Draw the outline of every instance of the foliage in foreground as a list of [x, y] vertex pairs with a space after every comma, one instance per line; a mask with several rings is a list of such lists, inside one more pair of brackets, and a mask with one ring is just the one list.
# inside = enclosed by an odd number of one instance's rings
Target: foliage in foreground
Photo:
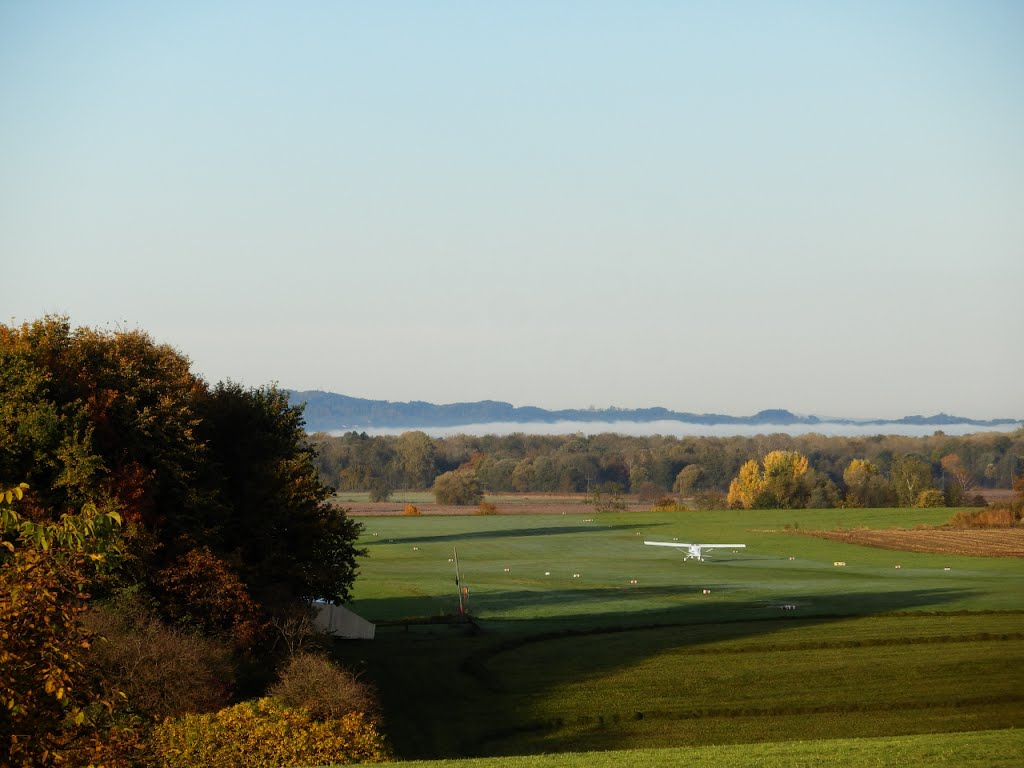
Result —
[[[145, 332], [73, 328], [66, 317], [51, 316], [19, 326], [0, 327], [0, 766], [144, 764], [152, 753], [149, 737], [157, 720], [193, 716], [264, 693], [283, 654], [272, 630], [311, 599], [346, 600], [355, 577], [359, 524], [327, 501], [333, 491], [321, 482], [303, 426], [302, 411], [274, 386], [251, 389], [229, 382], [211, 386], [190, 372], [189, 360], [172, 347], [155, 343]], [[363, 731], [352, 725], [357, 756], [333, 749], [331, 759], [363, 756]], [[133, 608], [113, 598], [99, 608], [90, 601], [132, 592], [139, 598]], [[293, 724], [314, 715], [281, 709], [280, 719]]]
[[122, 521], [116, 513], [102, 513], [88, 503], [79, 515], [64, 514], [57, 523], [41, 524], [22, 518], [10, 504], [22, 498], [28, 486], [23, 483], [12, 489], [1, 489], [0, 508], [0, 699], [3, 715], [0, 719], [0, 756], [8, 766], [43, 766], [57, 764], [76, 756], [104, 751], [95, 722], [113, 709], [114, 703], [90, 678], [81, 660], [82, 650], [88, 648], [93, 638], [80, 621], [90, 599], [84, 588], [92, 573], [117, 554], [117, 529]]
[[[0, 483], [26, 482], [32, 487], [22, 503], [25, 516], [36, 521], [52, 521], [92, 499], [102, 511], [115, 510], [125, 522], [126, 583], [149, 582], [154, 575], [174, 576], [167, 571], [191, 552], [200, 549], [207, 563], [218, 560], [262, 608], [272, 611], [297, 599], [347, 600], [356, 570], [358, 524], [327, 502], [332, 492], [320, 479], [305, 432], [301, 408], [288, 405], [287, 395], [273, 386], [250, 389], [228, 381], [212, 386], [190, 372], [190, 360], [168, 345], [155, 343], [145, 332], [73, 328], [67, 317], [51, 316], [17, 327], [0, 324]], [[179, 621], [183, 606], [174, 604], [189, 589], [173, 583], [151, 584], [167, 620]], [[200, 624], [221, 621], [214, 606], [204, 606]], [[245, 626], [237, 644], [246, 645]]]
[[252, 702], [244, 702], [212, 714], [197, 714], [166, 721], [155, 728], [152, 735], [152, 744], [161, 765], [167, 768], [235, 768], [242, 765], [252, 768], [273, 768], [292, 766], [385, 762], [388, 752], [374, 722], [362, 713], [351, 712], [339, 718], [319, 721], [306, 711], [287, 708], [270, 698], [263, 698]]
[[214, 639], [167, 625], [157, 619], [150, 605], [134, 590], [125, 590], [93, 607], [84, 617], [84, 626], [96, 637], [82, 661], [98, 686], [108, 691], [107, 696], [112, 699], [123, 695], [118, 714], [139, 718], [141, 722], [155, 722], [187, 712], [215, 711], [229, 704], [231, 665], [230, 648]]

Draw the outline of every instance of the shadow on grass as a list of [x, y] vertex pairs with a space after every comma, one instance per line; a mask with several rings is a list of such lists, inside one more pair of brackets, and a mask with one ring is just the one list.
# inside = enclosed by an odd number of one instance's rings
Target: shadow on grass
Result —
[[626, 525], [583, 525], [548, 527], [542, 526], [526, 528], [500, 529], [420, 536], [390, 538], [373, 542], [376, 546], [387, 545], [469, 541], [485, 539], [516, 538], [570, 534], [579, 534], [586, 531], [603, 532], [613, 532], [619, 530], [627, 530], [634, 531], [641, 528], [658, 527], [657, 524], [643, 523]]
[[[470, 633], [447, 627], [381, 628], [374, 643], [337, 646], [341, 662], [362, 667], [379, 690], [386, 715], [386, 727], [398, 755], [404, 758], [433, 759], [504, 753], [510, 743], [522, 754], [524, 744], [536, 743], [544, 751], [559, 748], [542, 740], [550, 725], [531, 719], [526, 702], [544, 697], [566, 684], [577, 680], [599, 678], [667, 651], [688, 648], [699, 654], [703, 645], [721, 640], [766, 636], [795, 625], [812, 626], [846, 618], [935, 607], [970, 595], [966, 590], [932, 589], [855, 594], [846, 603], [834, 593], [786, 595], [789, 602], [810, 608], [809, 614], [781, 615], [763, 601], [692, 604], [661, 610], [582, 616], [576, 613], [539, 620], [494, 620], [481, 622], [482, 632]], [[605, 635], [610, 638], [636, 632], [625, 653], [621, 643], [587, 643], [588, 653], [573, 653], [571, 645], [565, 646], [566, 655], [553, 655], [541, 670], [520, 670], [520, 676], [510, 680], [503, 668], [514, 654], [532, 645]], [[621, 597], [621, 589], [563, 589], [544, 592], [544, 606], [592, 604], [596, 606]], [[673, 587], [638, 587], [635, 594], [653, 596], [678, 593]], [[538, 593], [523, 591], [503, 595], [504, 600], [535, 602]], [[679, 628], [679, 632], [652, 632], [646, 630]]]

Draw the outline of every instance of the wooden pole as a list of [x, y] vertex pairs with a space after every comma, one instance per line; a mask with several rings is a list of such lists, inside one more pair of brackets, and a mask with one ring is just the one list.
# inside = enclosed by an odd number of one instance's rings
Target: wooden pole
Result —
[[459, 613], [460, 617], [464, 617], [464, 613], [465, 609], [463, 597], [463, 592], [461, 584], [461, 575], [459, 569], [458, 557], [457, 552], [457, 547], [453, 547], [455, 567], [455, 582], [457, 589], [459, 601]]

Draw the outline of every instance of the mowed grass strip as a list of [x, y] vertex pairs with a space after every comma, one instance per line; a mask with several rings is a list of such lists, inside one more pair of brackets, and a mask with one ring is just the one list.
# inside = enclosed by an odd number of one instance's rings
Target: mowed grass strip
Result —
[[[1024, 662], [1024, 636], [1020, 614], [975, 617], [913, 616], [855, 619], [831, 623], [744, 622], [733, 625], [664, 628], [578, 636], [528, 643], [494, 655], [487, 663], [489, 682], [502, 701], [502, 725], [488, 731], [482, 722], [477, 749], [482, 754], [522, 754], [569, 749], [721, 743], [1024, 726], [1024, 692], [1020, 688], [1019, 670]], [[723, 640], [708, 640], [716, 632]]]
[[623, 768], [672, 768], [683, 765], [705, 768], [817, 768], [822, 765], [839, 765], [845, 768], [885, 768], [896, 765], [906, 768], [920, 768], [946, 765], [958, 768], [1019, 768], [1024, 750], [1024, 730], [997, 730], [976, 732], [890, 737], [801, 741], [662, 749], [647, 749], [455, 760], [398, 762], [390, 764], [398, 768]]
[[[500, 515], [485, 517], [363, 518], [366, 528], [361, 543], [369, 549], [354, 588], [354, 610], [372, 621], [387, 621], [455, 612], [453, 551], [457, 546], [464, 583], [469, 587], [472, 614], [485, 621], [564, 620], [604, 625], [649, 623], [663, 620], [650, 614], [676, 613], [678, 621], [778, 616], [783, 604], [796, 604], [798, 614], [863, 614], [909, 610], [1002, 610], [1024, 608], [1024, 562], [1018, 560], [887, 551], [807, 536], [793, 536], [775, 532], [790, 523], [818, 530], [834, 525], [894, 525], [919, 521], [924, 515], [909, 510], [732, 510], [712, 513], [648, 513], [576, 515]], [[683, 562], [683, 555], [669, 548], [643, 546], [643, 540], [673, 541], [746, 542], [745, 551], [718, 553], [708, 563]]]

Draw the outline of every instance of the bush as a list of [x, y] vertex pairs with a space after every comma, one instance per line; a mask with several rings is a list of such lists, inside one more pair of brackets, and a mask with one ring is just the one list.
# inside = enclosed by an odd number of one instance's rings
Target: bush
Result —
[[644, 481], [637, 486], [636, 491], [637, 497], [640, 501], [649, 502], [654, 501], [660, 497], [665, 490], [652, 481]]
[[478, 514], [483, 515], [493, 515], [498, 514], [498, 509], [495, 503], [481, 501], [478, 508]]
[[407, 503], [404, 508], [402, 515], [407, 516], [419, 516], [422, 514], [416, 506], [410, 503]]
[[477, 504], [483, 499], [482, 489], [474, 471], [466, 469], [461, 469], [444, 473], [435, 479], [432, 489], [438, 504], [445, 504], [465, 506]]
[[653, 511], [666, 512], [674, 512], [687, 511], [686, 505], [671, 497], [664, 496], [658, 499], [653, 508]]
[[162, 723], [152, 731], [151, 743], [161, 765], [167, 768], [277, 768], [281, 766], [296, 766], [384, 762], [390, 757], [374, 721], [362, 713], [350, 713], [336, 719], [317, 721], [306, 711], [287, 708], [269, 697], [236, 705], [212, 714], [192, 715]]
[[964, 511], [957, 512], [946, 525], [956, 528], [1011, 527], [1017, 524], [1019, 517], [1013, 508], [1008, 506], [996, 506], [978, 510]]
[[929, 489], [920, 492], [915, 501], [914, 506], [918, 508], [927, 508], [942, 507], [946, 506], [945, 496], [939, 489]]
[[728, 502], [726, 494], [717, 490], [707, 490], [696, 493], [693, 499], [693, 505], [695, 509], [703, 511], [712, 510], [723, 510], [728, 508]]
[[371, 482], [369, 489], [369, 498], [370, 502], [385, 502], [390, 499], [392, 492], [386, 481], [380, 479], [376, 479]]
[[176, 562], [158, 573], [155, 580], [155, 585], [165, 617], [179, 626], [191, 630], [197, 630], [209, 636], [229, 638], [237, 650], [251, 649], [265, 636], [267, 627], [259, 608], [240, 579], [223, 560], [216, 556], [206, 546], [188, 552]]
[[373, 716], [379, 709], [372, 688], [358, 680], [355, 674], [334, 664], [322, 656], [309, 653], [301, 653], [290, 658], [281, 671], [279, 682], [270, 689], [270, 694], [287, 708], [306, 710], [317, 720], [337, 719], [356, 711]]
[[85, 616], [84, 625], [97, 636], [84, 659], [85, 666], [112, 699], [118, 690], [127, 697], [126, 705], [129, 710], [151, 720], [182, 716], [189, 713], [215, 711], [228, 703], [231, 684], [229, 650], [211, 639], [180, 631], [163, 624], [156, 618], [153, 608], [134, 591], [124, 591], [107, 603], [96, 607]]
[[627, 506], [622, 497], [622, 486], [616, 483], [610, 482], [604, 484], [593, 490], [589, 497], [589, 501], [594, 505], [595, 511], [600, 512], [622, 512], [626, 510]]

